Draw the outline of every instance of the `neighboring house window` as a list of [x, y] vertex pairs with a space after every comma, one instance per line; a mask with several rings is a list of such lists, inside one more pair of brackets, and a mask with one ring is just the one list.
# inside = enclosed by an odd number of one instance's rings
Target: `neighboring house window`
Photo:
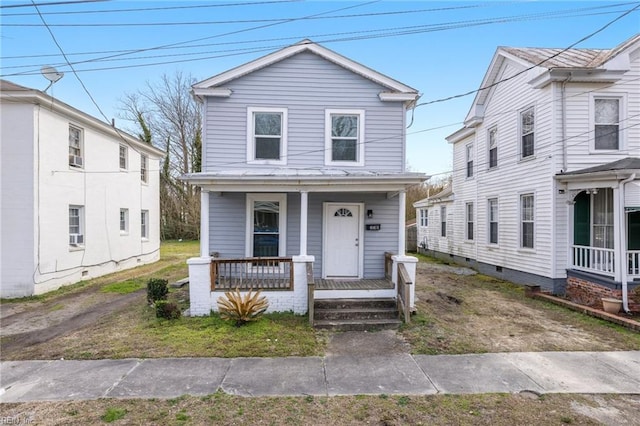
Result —
[[364, 165], [364, 110], [326, 110], [325, 115], [325, 163], [328, 165]]
[[441, 237], [445, 237], [447, 236], [446, 229], [446, 214], [447, 214], [446, 210], [446, 206], [442, 206], [440, 209], [441, 232]]
[[466, 146], [466, 177], [468, 178], [473, 177], [473, 144], [472, 146], [471, 144]]
[[149, 211], [147, 210], [142, 210], [141, 213], [141, 238], [144, 239], [148, 239], [149, 237]]
[[268, 164], [286, 164], [287, 130], [287, 108], [248, 108], [248, 121], [249, 125], [248, 134], [247, 161], [252, 162]]
[[251, 257], [275, 257], [283, 255], [286, 251], [285, 245], [286, 239], [286, 194], [247, 194], [248, 222], [248, 228], [247, 255]]
[[120, 219], [119, 223], [120, 233], [124, 234], [128, 233], [129, 227], [129, 218], [128, 209], [120, 209]]
[[613, 98], [594, 98], [594, 148], [597, 150], [618, 150], [620, 147], [620, 133], [619, 129], [620, 113], [620, 100]]
[[466, 203], [466, 240], [474, 240], [474, 203]]
[[420, 209], [420, 226], [423, 227], [427, 227], [428, 225], [428, 209]]
[[141, 154], [140, 159], [140, 173], [141, 181], [144, 182], [148, 182], [148, 158], [145, 154]]
[[534, 155], [534, 108], [532, 107], [520, 113], [520, 120], [521, 142], [521, 157], [524, 158]]
[[69, 165], [73, 167], [77, 167], [82, 168], [84, 163], [83, 158], [83, 131], [79, 128], [69, 125]]
[[488, 200], [488, 205], [489, 227], [489, 244], [498, 244], [498, 200], [494, 198]]
[[127, 146], [123, 145], [119, 145], [119, 165], [120, 169], [126, 170], [127, 169], [128, 161], [128, 150]]
[[614, 225], [613, 190], [610, 188], [599, 188], [595, 194], [592, 191], [593, 215], [593, 229], [592, 246], [602, 248], [613, 248], [614, 244]]
[[69, 205], [69, 245], [74, 246], [84, 245], [84, 207], [76, 205]]
[[497, 167], [498, 161], [498, 154], [497, 139], [498, 135], [496, 126], [488, 131], [488, 145], [489, 169]]
[[527, 194], [520, 197], [521, 203], [521, 248], [534, 248], [534, 196], [531, 194]]

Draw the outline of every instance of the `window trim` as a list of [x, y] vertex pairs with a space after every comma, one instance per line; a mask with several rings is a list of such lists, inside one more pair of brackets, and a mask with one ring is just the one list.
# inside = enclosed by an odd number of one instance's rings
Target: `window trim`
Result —
[[[492, 197], [487, 199], [487, 244], [494, 246], [498, 246], [500, 241], [499, 235], [500, 227], [500, 218], [499, 197]], [[496, 233], [496, 241], [492, 243], [491, 224], [496, 223], [497, 230]], [[492, 214], [491, 207], [492, 202], [495, 202], [496, 209], [496, 218], [492, 218]]]
[[[68, 234], [69, 238], [68, 240], [68, 244], [71, 250], [83, 249], [85, 245], [85, 214], [83, 205], [79, 205], [69, 204], [68, 207], [68, 227], [69, 225]], [[71, 232], [71, 209], [78, 209], [78, 233]], [[72, 235], [76, 235], [82, 237], [82, 242], [75, 243], [71, 243]]]
[[418, 210], [420, 211], [419, 215], [419, 221], [420, 227], [424, 227], [424, 228], [428, 227], [428, 213], [429, 209], [427, 208], [422, 208]]
[[125, 208], [121, 208], [119, 212], [120, 212], [119, 221], [119, 225], [120, 235], [128, 235], [129, 233], [129, 209]]
[[245, 255], [248, 257], [253, 257], [253, 234], [254, 212], [253, 206], [255, 201], [275, 201], [279, 202], [279, 227], [278, 231], [279, 237], [278, 258], [286, 255], [287, 225], [287, 193], [246, 193], [246, 222], [245, 245]]
[[140, 174], [141, 182], [146, 183], [148, 183], [149, 179], [149, 175], [148, 171], [149, 167], [149, 159], [147, 155], [145, 154], [140, 154]]
[[[498, 166], [498, 129], [497, 124], [487, 129], [487, 160], [488, 170], [495, 170]], [[491, 150], [495, 150], [496, 153], [495, 157], [495, 164], [492, 165], [491, 160]], [[494, 143], [494, 148], [492, 148], [491, 143], [491, 134], [493, 133], [495, 134]]]
[[[84, 129], [78, 126], [69, 123], [68, 130], [69, 142], [68, 140], [69, 155], [69, 159], [68, 163], [70, 168], [77, 169], [83, 169], [85, 161], [84, 138]], [[78, 131], [78, 147], [72, 146], [71, 143], [71, 133], [72, 129]], [[79, 155], [73, 154], [72, 155], [71, 150], [78, 150]]]
[[140, 224], [141, 240], [145, 240], [143, 241], [149, 240], [150, 229], [149, 228], [149, 218], [150, 220], [149, 210], [145, 209], [141, 209], [141, 213], [140, 218], [141, 219]]
[[[288, 108], [280, 107], [247, 107], [247, 164], [253, 164], [276, 165], [287, 165], [288, 130]], [[254, 118], [256, 113], [280, 113], [282, 118], [281, 125], [281, 135], [280, 150], [279, 154], [280, 158], [278, 160], [270, 159], [255, 159], [255, 136], [254, 132], [255, 128], [255, 122]]]
[[[119, 167], [121, 171], [127, 170], [128, 168], [129, 161], [128, 160], [129, 155], [128, 154], [128, 146], [124, 144], [120, 144], [119, 147], [118, 162], [119, 160]], [[123, 154], [123, 148], [124, 150], [124, 157]], [[123, 160], [124, 162], [124, 167], [123, 164]]]
[[446, 238], [447, 236], [447, 206], [440, 206], [440, 237], [442, 238]]
[[[535, 105], [531, 105], [522, 109], [518, 113], [518, 133], [519, 141], [518, 146], [520, 161], [524, 161], [535, 158], [536, 150], [536, 123], [537, 123]], [[523, 132], [523, 115], [530, 110], [533, 112], [533, 128], [532, 132], [526, 134], [533, 134], [533, 145], [531, 154], [524, 156], [524, 136], [527, 136]]]
[[[626, 94], [616, 94], [590, 93], [589, 104], [590, 109], [589, 114], [591, 136], [589, 139], [589, 154], [618, 154], [623, 153], [626, 149], [626, 133], [621, 123], [626, 120], [627, 104], [627, 99]], [[595, 146], [596, 139], [595, 134], [595, 103], [597, 99], [613, 99], [618, 100], [618, 149], [597, 149]]]
[[465, 173], [467, 179], [472, 179], [474, 175], [474, 148], [473, 143], [468, 143], [470, 144], [465, 145], [465, 161], [466, 169]]
[[[325, 109], [325, 165], [330, 166], [365, 166], [365, 151], [364, 147], [365, 143], [365, 109]], [[357, 146], [356, 153], [357, 157], [357, 161], [336, 161], [332, 160], [332, 135], [331, 133], [332, 125], [331, 115], [358, 115], [358, 137], [356, 142]]]
[[[473, 202], [466, 202], [465, 205], [465, 240], [472, 242], [474, 241], [475, 233], [475, 207]], [[471, 225], [471, 228], [468, 227]], [[468, 209], [471, 208], [471, 210]]]
[[[536, 246], [536, 224], [535, 226], [536, 211], [535, 206], [536, 208], [535, 193], [533, 192], [519, 193], [519, 203], [518, 212], [519, 218], [518, 222], [519, 234], [519, 249], [526, 251], [531, 251], [535, 250]], [[524, 245], [524, 223], [531, 223], [533, 228], [532, 233], [532, 246], [530, 247]], [[523, 205], [525, 197], [530, 197], [532, 200], [532, 219], [525, 221], [524, 216], [524, 207]]]

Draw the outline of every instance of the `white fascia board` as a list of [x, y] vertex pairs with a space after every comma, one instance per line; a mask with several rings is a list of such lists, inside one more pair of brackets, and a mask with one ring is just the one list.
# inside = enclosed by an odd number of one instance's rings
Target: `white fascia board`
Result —
[[413, 101], [419, 97], [419, 93], [407, 93], [385, 92], [380, 92], [378, 96], [381, 101], [404, 101], [402, 102]]
[[589, 68], [554, 68], [543, 73], [532, 79], [528, 82], [533, 88], [538, 89], [543, 87], [553, 82], [561, 82], [565, 81], [574, 82], [613, 83], [620, 80], [626, 72], [625, 70], [612, 70]]
[[[565, 175], [561, 174], [555, 175], [554, 178], [560, 182], [569, 184], [569, 189], [575, 189], [580, 188], [590, 183], [595, 184], [596, 182], [609, 181], [616, 181], [628, 178], [634, 174], [640, 176], [640, 170], [634, 169], [626, 169], [622, 170], [615, 170], [595, 172], [590, 173], [570, 174]], [[571, 185], [575, 182], [577, 186]]]
[[193, 95], [201, 97], [206, 96], [213, 97], [226, 98], [230, 97], [232, 93], [232, 89], [224, 88], [211, 87], [209, 88], [193, 88], [192, 91]]
[[470, 136], [474, 135], [476, 131], [474, 127], [465, 127], [461, 129], [446, 137], [447, 142], [453, 144], [465, 139]]

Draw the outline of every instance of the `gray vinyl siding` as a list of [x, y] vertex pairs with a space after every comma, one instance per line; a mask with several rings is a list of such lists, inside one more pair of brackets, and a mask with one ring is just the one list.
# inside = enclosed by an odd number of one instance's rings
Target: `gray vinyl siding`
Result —
[[209, 206], [209, 217], [210, 225], [209, 230], [210, 252], [218, 252], [221, 258], [240, 258], [245, 257], [246, 223], [246, 195], [243, 193], [226, 193], [222, 194], [210, 193]]
[[263, 168], [263, 165], [247, 165], [247, 107], [265, 107], [288, 108], [288, 118], [287, 167], [324, 167], [325, 127], [325, 109], [365, 109], [365, 170], [404, 172], [404, 107], [402, 102], [381, 102], [377, 95], [387, 89], [382, 86], [311, 53], [305, 52], [231, 81], [223, 86], [232, 90], [230, 98], [207, 98], [204, 110], [204, 123], [206, 130], [204, 145], [204, 171], [211, 171], [252, 167]]

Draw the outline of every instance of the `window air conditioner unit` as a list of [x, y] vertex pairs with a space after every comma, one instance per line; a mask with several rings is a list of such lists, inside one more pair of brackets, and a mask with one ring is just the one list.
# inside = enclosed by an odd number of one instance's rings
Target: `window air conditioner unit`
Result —
[[82, 234], [70, 234], [69, 237], [69, 244], [72, 245], [79, 245], [83, 244], [84, 241], [83, 236]]
[[83, 165], [83, 157], [74, 155], [69, 155], [69, 165], [77, 167], [82, 167]]

